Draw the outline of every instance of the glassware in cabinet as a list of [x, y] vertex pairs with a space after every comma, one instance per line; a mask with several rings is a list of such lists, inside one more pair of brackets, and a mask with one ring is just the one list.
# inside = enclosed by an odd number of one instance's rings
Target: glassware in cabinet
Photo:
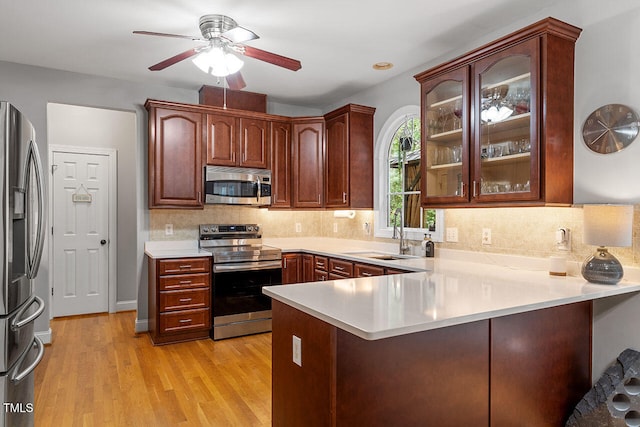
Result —
[[423, 203], [454, 202], [468, 201], [468, 174], [469, 166], [468, 157], [469, 153], [468, 122], [468, 68], [464, 67], [442, 76], [423, 88], [423, 131], [424, 135], [423, 160], [425, 164], [422, 168], [427, 178], [423, 180]]
[[511, 47], [477, 62], [474, 68], [476, 102], [476, 132], [475, 145], [476, 153], [473, 182], [473, 197], [480, 201], [484, 199], [499, 200], [531, 200], [539, 198], [537, 160], [536, 155], [538, 144], [535, 115], [537, 104], [537, 64], [538, 48], [535, 40], [530, 40]]

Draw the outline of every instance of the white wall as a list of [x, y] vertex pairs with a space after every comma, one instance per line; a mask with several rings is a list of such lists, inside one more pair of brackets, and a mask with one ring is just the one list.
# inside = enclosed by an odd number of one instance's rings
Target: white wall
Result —
[[137, 294], [135, 287], [131, 286], [132, 278], [136, 277], [137, 265], [130, 257], [129, 248], [136, 247], [137, 235], [137, 223], [128, 219], [136, 218], [136, 205], [137, 187], [130, 184], [136, 181], [137, 124], [135, 112], [51, 103], [47, 107], [48, 145], [57, 145], [100, 148], [111, 148], [117, 150], [117, 221], [116, 250], [117, 258], [116, 299], [120, 309], [131, 309], [136, 307]]
[[446, 55], [391, 79], [383, 84], [342, 100], [325, 108], [325, 112], [348, 102], [358, 103], [376, 107], [375, 122], [375, 135], [376, 139], [382, 125], [396, 109], [406, 105], [419, 104], [419, 85], [412, 76], [420, 72], [463, 54], [473, 49], [548, 16], [552, 16], [584, 29], [576, 44], [575, 77], [574, 142], [574, 203], [619, 202], [640, 203], [640, 168], [637, 160], [640, 154], [640, 139], [618, 154], [598, 155], [587, 149], [582, 140], [581, 129], [586, 118], [597, 107], [611, 103], [627, 104], [640, 113], [640, 85], [638, 79], [640, 68], [640, 56], [637, 51], [640, 40], [640, 4], [633, 0], [606, 2], [599, 0], [569, 0], [543, 10], [523, 20], [506, 25], [497, 31], [477, 40], [473, 40]]

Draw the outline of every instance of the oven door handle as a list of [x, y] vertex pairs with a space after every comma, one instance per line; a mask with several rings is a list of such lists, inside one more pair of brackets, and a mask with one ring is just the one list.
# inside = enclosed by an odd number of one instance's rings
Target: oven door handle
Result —
[[214, 264], [213, 269], [214, 273], [228, 272], [241, 271], [250, 271], [255, 270], [274, 269], [282, 267], [280, 259], [276, 261], [248, 262], [243, 262], [231, 264]]

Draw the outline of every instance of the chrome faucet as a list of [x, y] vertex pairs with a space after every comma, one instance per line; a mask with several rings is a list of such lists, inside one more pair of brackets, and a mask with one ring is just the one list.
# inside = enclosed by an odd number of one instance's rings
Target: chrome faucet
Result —
[[401, 215], [399, 231], [396, 224], [398, 215], [402, 213], [402, 208], [397, 208], [393, 214], [393, 234], [392, 239], [399, 239], [399, 254], [406, 254], [409, 249], [409, 247], [405, 240], [404, 225], [404, 219]]

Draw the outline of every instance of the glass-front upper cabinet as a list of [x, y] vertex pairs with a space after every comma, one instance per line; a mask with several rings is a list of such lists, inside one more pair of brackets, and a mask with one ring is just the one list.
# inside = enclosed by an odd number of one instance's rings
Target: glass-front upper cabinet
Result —
[[426, 173], [426, 178], [423, 182], [422, 195], [423, 204], [450, 202], [462, 202], [468, 200], [469, 146], [468, 128], [469, 106], [468, 89], [469, 85], [468, 74], [469, 67], [462, 67], [431, 81], [423, 87], [422, 125], [424, 137], [423, 158], [424, 165], [423, 169]]
[[538, 47], [537, 40], [532, 39], [490, 56], [474, 64], [474, 109], [479, 113], [475, 115], [474, 173], [472, 185], [472, 197], [479, 201], [486, 200], [496, 201], [509, 200], [536, 200], [539, 196], [537, 159], [538, 147], [538, 139], [536, 122], [537, 100], [537, 81]]
[[553, 18], [546, 18], [440, 65], [436, 66], [414, 76], [421, 86], [422, 142], [422, 207], [517, 206], [571, 205], [573, 201], [573, 156], [574, 48], [581, 29]]

